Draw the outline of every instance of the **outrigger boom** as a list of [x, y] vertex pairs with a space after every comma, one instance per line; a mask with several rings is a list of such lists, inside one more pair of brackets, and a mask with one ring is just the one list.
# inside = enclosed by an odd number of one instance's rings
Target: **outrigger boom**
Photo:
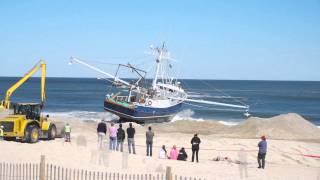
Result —
[[[202, 100], [188, 99], [184, 99], [182, 100], [192, 102], [206, 104], [221, 106], [230, 107], [245, 109], [249, 109], [249, 106], [238, 105], [223, 103], [211, 101]], [[176, 98], [172, 98], [170, 99], [174, 99]]]
[[105, 72], [102, 70], [87, 63], [74, 57], [72, 57], [71, 56], [70, 61], [71, 64], [75, 62], [85, 66], [104, 75], [108, 76], [109, 78], [113, 78], [114, 80], [114, 81], [123, 83], [124, 84], [128, 86], [132, 86], [131, 84], [121, 79], [117, 78], [117, 77], [110, 74], [106, 72]]

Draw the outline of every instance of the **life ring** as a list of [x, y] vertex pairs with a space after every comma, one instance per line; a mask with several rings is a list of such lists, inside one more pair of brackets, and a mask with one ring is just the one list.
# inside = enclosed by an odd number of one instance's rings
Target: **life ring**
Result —
[[152, 101], [150, 99], [147, 104], [150, 106], [152, 105]]

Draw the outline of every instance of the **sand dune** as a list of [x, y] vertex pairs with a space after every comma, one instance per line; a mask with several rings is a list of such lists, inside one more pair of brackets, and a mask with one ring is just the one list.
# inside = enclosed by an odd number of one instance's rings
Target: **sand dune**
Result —
[[170, 123], [164, 124], [154, 124], [158, 131], [167, 132], [192, 133], [196, 133], [208, 135], [215, 135], [221, 137], [248, 138], [258, 138], [262, 135], [266, 135], [270, 139], [297, 140], [305, 140], [319, 142], [320, 138], [320, 129], [299, 115], [292, 113], [277, 116], [270, 118], [264, 118], [252, 117], [241, 123], [237, 125], [232, 126], [224, 125], [216, 121], [201, 121], [197, 122], [189, 120], [182, 120]]
[[297, 140], [301, 140], [320, 141], [320, 129], [313, 124], [306, 120], [298, 114], [291, 113], [289, 114], [281, 115], [270, 118], [264, 118], [252, 117], [240, 124], [231, 128], [234, 135], [238, 135], [243, 138], [254, 138], [259, 137], [262, 135], [266, 135], [270, 139], [274, 139]]

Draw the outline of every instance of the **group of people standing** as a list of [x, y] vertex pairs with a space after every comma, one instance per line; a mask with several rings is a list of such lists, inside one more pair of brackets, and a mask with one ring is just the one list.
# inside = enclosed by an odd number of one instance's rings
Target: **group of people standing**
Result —
[[[135, 147], [135, 142], [134, 137], [135, 133], [135, 129], [132, 125], [132, 123], [129, 123], [129, 127], [126, 130], [126, 134], [124, 129], [122, 128], [122, 124], [120, 123], [118, 129], [113, 122], [107, 131], [107, 126], [106, 122], [102, 121], [98, 125], [97, 129], [98, 137], [98, 147], [103, 149], [103, 143], [108, 131], [109, 139], [109, 150], [114, 150], [123, 152], [123, 144], [127, 133], [128, 149], [129, 153], [136, 154]], [[159, 158], [163, 159], [167, 159], [176, 160], [186, 161], [188, 157], [184, 147], [181, 147], [179, 152], [175, 144], [171, 149], [169, 153], [167, 151], [165, 145], [163, 145], [160, 150], [159, 154]], [[152, 151], [153, 147], [153, 139], [155, 134], [152, 130], [152, 126], [149, 126], [146, 135], [146, 155], [149, 156], [153, 155]], [[201, 142], [197, 134], [196, 133], [192, 139], [191, 138], [192, 160], [193, 163], [196, 158], [196, 162], [199, 162], [198, 155], [199, 150], [199, 146]]]
[[[111, 123], [111, 124], [108, 130], [107, 131], [107, 126], [106, 122], [102, 121], [98, 124], [97, 130], [98, 136], [98, 148], [103, 148], [103, 142], [107, 134], [108, 131], [109, 135], [109, 150], [114, 150], [123, 152], [123, 147], [124, 141], [126, 137], [126, 134], [123, 128], [121, 123], [119, 124], [119, 128], [116, 128], [114, 123]], [[134, 140], [135, 130], [132, 126], [132, 123], [129, 123], [129, 127], [126, 130], [127, 134], [128, 146], [129, 153], [131, 153], [135, 154], [135, 142]]]

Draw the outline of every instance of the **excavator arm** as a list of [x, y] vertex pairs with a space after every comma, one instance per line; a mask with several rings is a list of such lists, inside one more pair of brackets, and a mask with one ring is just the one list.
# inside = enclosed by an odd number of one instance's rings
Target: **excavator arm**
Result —
[[46, 65], [45, 61], [41, 60], [30, 70], [18, 81], [7, 90], [5, 98], [1, 103], [0, 108], [2, 105], [2, 108], [9, 109], [10, 107], [10, 98], [11, 96], [15, 91], [17, 89], [23, 84], [34, 74], [41, 68], [41, 103], [45, 103], [44, 102], [46, 98], [45, 91]]

